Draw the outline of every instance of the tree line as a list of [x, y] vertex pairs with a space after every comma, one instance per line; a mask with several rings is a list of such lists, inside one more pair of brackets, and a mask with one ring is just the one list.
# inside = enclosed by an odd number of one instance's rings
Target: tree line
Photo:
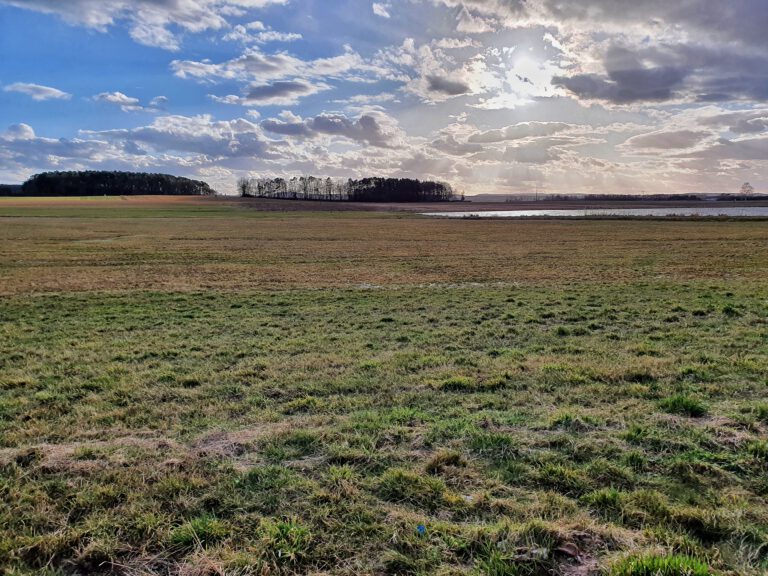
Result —
[[124, 172], [114, 171], [71, 171], [67, 172], [47, 172], [35, 175], [22, 184], [19, 196], [80, 196], [115, 195], [214, 195], [215, 191], [204, 182], [166, 174]]
[[365, 178], [357, 180], [349, 179], [345, 180], [310, 176], [287, 178], [241, 178], [237, 185], [240, 196], [248, 197], [283, 199], [365, 202], [442, 202], [456, 200], [457, 197], [449, 183], [402, 178]]

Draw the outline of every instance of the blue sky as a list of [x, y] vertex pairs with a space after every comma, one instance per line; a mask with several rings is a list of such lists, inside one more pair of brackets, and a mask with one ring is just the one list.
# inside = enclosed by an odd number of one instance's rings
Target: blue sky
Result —
[[747, 180], [760, 192], [768, 189], [768, 1], [744, 0], [716, 3], [705, 0], [394, 0], [378, 2], [345, 0], [0, 0], [0, 181], [17, 182], [44, 170], [111, 169], [165, 172], [204, 179], [223, 193], [233, 193], [236, 178], [247, 175], [402, 176], [447, 180], [468, 194], [525, 192], [534, 189], [556, 193], [625, 192], [734, 192]]

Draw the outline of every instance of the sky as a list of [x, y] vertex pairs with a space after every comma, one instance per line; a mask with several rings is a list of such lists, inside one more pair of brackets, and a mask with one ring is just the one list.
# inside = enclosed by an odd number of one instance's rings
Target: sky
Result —
[[117, 170], [163, 172], [205, 180], [221, 193], [234, 194], [236, 179], [245, 176], [411, 177], [447, 181], [464, 193], [614, 193], [737, 192], [747, 180], [760, 193], [768, 190], [768, 0], [345, 0], [0, 0], [0, 182], [17, 183], [38, 172], [53, 170]]

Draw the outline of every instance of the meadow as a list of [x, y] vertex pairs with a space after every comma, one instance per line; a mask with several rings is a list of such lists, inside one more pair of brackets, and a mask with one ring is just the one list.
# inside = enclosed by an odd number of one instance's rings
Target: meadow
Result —
[[263, 212], [232, 203], [38, 202], [0, 204], [0, 574], [176, 574], [181, 575], [358, 574], [694, 576], [766, 574], [768, 563], [768, 225], [754, 221], [495, 221], [426, 219], [412, 214], [365, 212]]

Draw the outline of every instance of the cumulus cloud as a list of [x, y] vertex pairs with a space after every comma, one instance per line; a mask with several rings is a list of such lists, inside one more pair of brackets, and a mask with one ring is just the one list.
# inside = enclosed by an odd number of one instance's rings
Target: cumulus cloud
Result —
[[37, 167], [42, 168], [59, 168], [63, 165], [68, 166], [76, 165], [80, 162], [97, 163], [107, 159], [120, 158], [120, 150], [102, 141], [78, 138], [69, 139], [63, 138], [49, 138], [38, 136], [32, 127], [26, 124], [17, 124], [10, 127], [0, 135], [0, 157], [5, 168]]
[[105, 92], [98, 94], [93, 97], [93, 100], [99, 102], [103, 102], [111, 104], [119, 105], [123, 111], [133, 111], [141, 109], [141, 106], [139, 106], [140, 100], [137, 98], [130, 97], [118, 91], [114, 92]]
[[168, 103], [169, 99], [168, 97], [161, 95], [151, 98], [149, 105], [154, 108], [161, 109]]
[[430, 103], [442, 102], [462, 95], [483, 93], [499, 86], [499, 80], [496, 74], [489, 69], [485, 57], [478, 55], [464, 60], [459, 64], [440, 47], [438, 43], [417, 45], [414, 39], [408, 38], [400, 45], [380, 51], [372, 61], [376, 66], [388, 70], [389, 79], [405, 82], [404, 89]]
[[337, 136], [361, 143], [383, 148], [392, 148], [401, 145], [403, 136], [401, 131], [394, 120], [384, 114], [377, 112], [370, 112], [353, 119], [341, 114], [324, 113], [311, 118], [304, 119], [290, 114], [283, 115], [282, 119], [268, 119], [262, 122], [261, 126], [264, 130], [276, 134], [300, 137]]
[[266, 53], [259, 48], [249, 48], [239, 57], [219, 63], [209, 61], [175, 60], [171, 62], [171, 69], [177, 77], [211, 83], [227, 80], [254, 81], [263, 82], [300, 78], [306, 80], [317, 78], [349, 78], [356, 74], [387, 75], [387, 70], [368, 63], [357, 53], [347, 46], [343, 53], [336, 56], [311, 60], [304, 60], [286, 52]]
[[99, 102], [119, 106], [123, 112], [139, 112], [139, 111], [156, 113], [161, 111], [168, 99], [163, 96], [158, 96], [154, 98], [145, 106], [140, 103], [140, 99], [130, 96], [118, 91], [112, 92], [103, 92], [96, 95], [92, 98], [95, 102]]
[[272, 4], [286, 4], [288, 0], [85, 0], [69, 0], [65, 2], [58, 0], [0, 0], [0, 4], [4, 4], [58, 16], [69, 24], [85, 26], [103, 32], [117, 23], [126, 22], [132, 38], [138, 43], [174, 51], [180, 49], [180, 38], [169, 28], [178, 27], [188, 32], [197, 33], [212, 29], [217, 30], [227, 27], [226, 15], [242, 14], [244, 10], [262, 8]]
[[2, 89], [6, 92], [15, 92], [27, 95], [36, 101], [42, 101], [54, 99], [60, 99], [67, 100], [71, 99], [71, 94], [65, 92], [55, 88], [32, 83], [27, 83], [17, 82], [6, 86]]
[[32, 127], [24, 123], [11, 125], [6, 131], [2, 133], [1, 137], [6, 140], [10, 141], [25, 140], [30, 140], [36, 137], [35, 133]]
[[[615, 105], [661, 102], [716, 102], [734, 100], [768, 100], [768, 37], [765, 33], [765, 24], [768, 20], [768, 4], [762, 0], [736, 0], [715, 8], [700, 0], [669, 2], [665, 0], [637, 0], [633, 2], [618, 2], [611, 0], [432, 0], [457, 9], [457, 30], [470, 34], [480, 34], [503, 26], [512, 29], [545, 27], [552, 47], [560, 52], [562, 65], [567, 68], [554, 76], [553, 84], [579, 99], [603, 101]], [[497, 97], [492, 102], [505, 100]]]
[[109, 141], [135, 145], [144, 148], [148, 147], [161, 153], [199, 154], [209, 159], [241, 157], [267, 157], [272, 155], [269, 144], [263, 136], [263, 132], [259, 126], [246, 119], [216, 121], [210, 115], [205, 114], [188, 117], [175, 115], [158, 117], [149, 125], [132, 129], [122, 129], [99, 131], [83, 131], [82, 134], [91, 138], [105, 139]]

